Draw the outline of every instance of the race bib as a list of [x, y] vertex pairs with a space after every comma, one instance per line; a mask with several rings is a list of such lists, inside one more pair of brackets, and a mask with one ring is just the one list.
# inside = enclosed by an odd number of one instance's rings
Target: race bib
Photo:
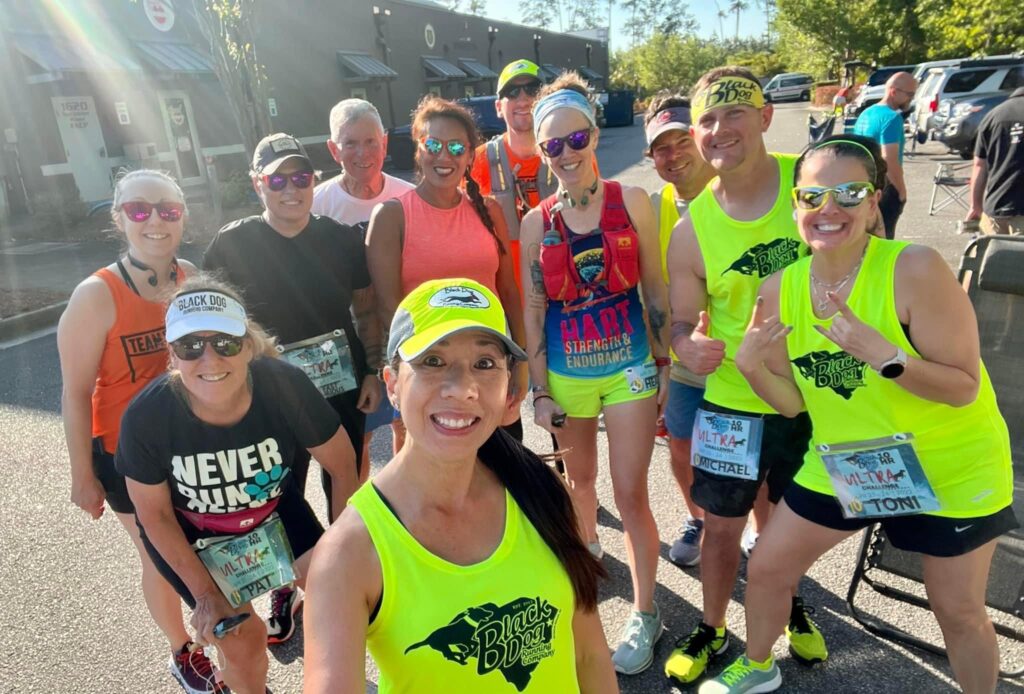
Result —
[[710, 412], [698, 408], [692, 436], [692, 465], [706, 472], [722, 476], [757, 481], [764, 422], [762, 418]]
[[659, 383], [657, 369], [653, 361], [634, 367], [627, 367], [623, 372], [631, 393], [636, 394], [640, 394], [658, 389]]
[[925, 474], [913, 446], [913, 434], [906, 433], [875, 440], [816, 446], [816, 450], [829, 473], [830, 479], [845, 518], [879, 518], [915, 514], [939, 510], [941, 506]]
[[283, 359], [289, 363], [303, 370], [326, 399], [355, 389], [358, 386], [347, 337], [342, 330], [335, 330], [330, 333], [289, 344], [277, 348]]
[[233, 607], [237, 608], [265, 593], [294, 581], [296, 577], [293, 570], [294, 557], [281, 520], [276, 511], [254, 530], [244, 535], [199, 539], [193, 547], [221, 591]]

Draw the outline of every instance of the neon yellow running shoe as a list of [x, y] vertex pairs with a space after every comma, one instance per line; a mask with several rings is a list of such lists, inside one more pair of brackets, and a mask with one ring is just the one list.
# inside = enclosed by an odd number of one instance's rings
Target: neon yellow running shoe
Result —
[[814, 613], [814, 608], [805, 606], [801, 598], [794, 596], [789, 624], [785, 627], [785, 633], [788, 640], [790, 653], [798, 660], [806, 664], [820, 663], [826, 660], [828, 656], [828, 650], [823, 636], [817, 625], [807, 616]]
[[778, 666], [773, 662], [767, 670], [754, 666], [745, 655], [740, 657], [731, 664], [717, 677], [702, 684], [698, 690], [698, 694], [762, 694], [775, 691], [781, 686], [782, 679]]
[[676, 641], [676, 647], [665, 663], [665, 676], [684, 684], [691, 683], [703, 674], [711, 658], [725, 652], [730, 644], [727, 630], [719, 637], [715, 628], [701, 622], [689, 635]]

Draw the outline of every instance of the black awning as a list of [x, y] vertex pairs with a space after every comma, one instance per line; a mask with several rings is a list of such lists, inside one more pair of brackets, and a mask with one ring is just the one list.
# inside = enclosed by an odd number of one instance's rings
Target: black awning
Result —
[[428, 74], [428, 79], [433, 80], [454, 80], [467, 78], [467, 74], [462, 70], [446, 60], [442, 58], [423, 56], [422, 62]]
[[201, 53], [188, 44], [168, 42], [140, 42], [135, 43], [144, 61], [148, 63], [158, 71], [182, 74], [208, 74], [213, 72], [213, 66], [209, 57]]
[[337, 56], [343, 72], [343, 78], [347, 81], [364, 81], [381, 79], [388, 80], [396, 78], [398, 73], [379, 60], [365, 53], [342, 51], [338, 51]]
[[485, 65], [475, 59], [467, 58], [459, 58], [459, 65], [471, 78], [480, 79], [496, 79], [500, 76]]
[[542, 64], [539, 68], [539, 77], [545, 82], [549, 83], [554, 81], [564, 70], [552, 64]]
[[602, 75], [590, 68], [585, 66], [580, 66], [582, 67], [577, 68], [578, 72], [586, 79], [592, 82], [602, 80], [605, 78]]
[[97, 45], [74, 42], [64, 37], [45, 35], [16, 35], [12, 37], [15, 46], [20, 53], [41, 68], [43, 72], [59, 73], [68, 72], [141, 72], [144, 68], [119, 45], [108, 45], [101, 48]]

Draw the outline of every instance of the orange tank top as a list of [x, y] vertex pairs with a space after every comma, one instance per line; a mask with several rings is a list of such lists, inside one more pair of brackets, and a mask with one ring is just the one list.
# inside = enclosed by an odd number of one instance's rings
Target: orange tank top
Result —
[[475, 280], [497, 294], [496, 279], [499, 263], [499, 250], [495, 239], [481, 220], [468, 197], [463, 195], [460, 203], [451, 209], [436, 208], [428, 203], [413, 189], [398, 198], [404, 213], [404, 235], [402, 253], [401, 279], [403, 295], [407, 295], [425, 281], [457, 277]]
[[[104, 449], [111, 453], [115, 452], [118, 439], [121, 417], [133, 397], [152, 380], [167, 371], [168, 353], [164, 342], [166, 303], [149, 301], [139, 296], [115, 273], [104, 267], [93, 274], [106, 284], [113, 298], [115, 309], [115, 321], [107, 333], [92, 399], [92, 433], [94, 437], [101, 437]], [[179, 283], [184, 279], [183, 271], [179, 269]]]

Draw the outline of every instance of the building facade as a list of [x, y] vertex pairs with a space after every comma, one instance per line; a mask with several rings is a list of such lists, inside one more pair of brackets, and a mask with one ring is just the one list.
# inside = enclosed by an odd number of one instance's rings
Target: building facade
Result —
[[[189, 191], [205, 191], [211, 177], [244, 168], [248, 157], [209, 58], [209, 52], [190, 15], [191, 0], [66, 0], [60, 3], [0, 0], [0, 145], [0, 215], [28, 212], [39, 193], [55, 191], [90, 203], [109, 199], [117, 170], [149, 166], [172, 171]], [[491, 93], [503, 64], [524, 57], [541, 64], [550, 80], [562, 69], [578, 69], [600, 90], [609, 71], [607, 43], [593, 38], [561, 34], [451, 12], [431, 2], [404, 0], [295, 0], [289, 3], [259, 3], [254, 21], [256, 51], [269, 79], [268, 107], [274, 129], [299, 136], [318, 165], [332, 167], [326, 148], [329, 110], [340, 98], [363, 97], [378, 106], [387, 127], [404, 124], [421, 96], [433, 92], [449, 99]]]

